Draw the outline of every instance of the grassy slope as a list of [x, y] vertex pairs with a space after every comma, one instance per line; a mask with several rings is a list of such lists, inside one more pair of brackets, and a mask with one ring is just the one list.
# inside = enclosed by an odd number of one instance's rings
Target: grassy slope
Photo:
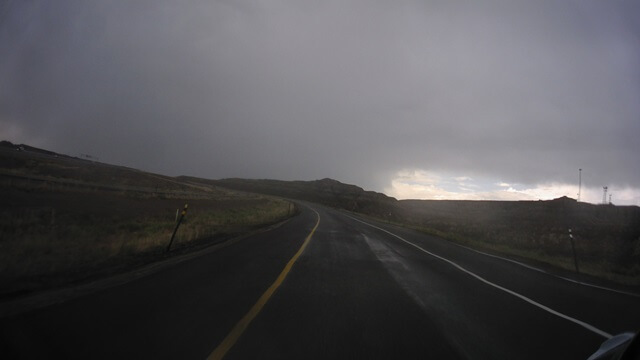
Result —
[[578, 203], [566, 197], [550, 201], [491, 202], [465, 201], [401, 201], [402, 205], [412, 215], [408, 222], [424, 230], [473, 247], [534, 260], [568, 270], [575, 269], [568, 229], [572, 229], [580, 272], [630, 285], [640, 285], [640, 208], [633, 206], [607, 206]]
[[2, 143], [0, 147], [0, 275], [0, 295], [15, 294], [92, 278], [166, 258], [165, 250], [175, 226], [176, 210], [189, 203], [188, 213], [176, 236], [172, 253], [179, 253], [228, 239], [285, 219], [293, 213], [289, 202], [266, 196], [236, 192], [209, 185], [185, 183], [169, 177], [147, 173], [133, 169], [91, 162], [30, 148], [20, 152], [10, 144]]

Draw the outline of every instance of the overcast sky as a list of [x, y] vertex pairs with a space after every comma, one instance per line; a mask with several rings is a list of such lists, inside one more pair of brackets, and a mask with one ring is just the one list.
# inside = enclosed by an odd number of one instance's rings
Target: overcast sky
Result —
[[311, 180], [328, 177], [399, 197], [524, 199], [577, 194], [578, 169], [583, 168], [583, 200], [602, 201], [602, 186], [608, 185], [616, 202], [640, 205], [640, 2], [627, 0], [383, 1], [251, 1], [247, 0], [179, 1], [3, 0], [0, 4], [0, 139], [37, 146], [72, 155], [90, 154], [103, 161], [170, 175], [192, 175], [211, 178], [239, 177]]

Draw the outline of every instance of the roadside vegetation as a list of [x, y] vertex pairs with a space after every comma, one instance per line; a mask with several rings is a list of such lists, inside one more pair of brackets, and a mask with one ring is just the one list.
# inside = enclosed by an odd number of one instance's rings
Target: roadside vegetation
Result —
[[[551, 270], [555, 268], [568, 272], [576, 272], [575, 260], [577, 260], [579, 273], [585, 274], [627, 285], [640, 286], [640, 208], [633, 206], [594, 205], [575, 201], [566, 197], [549, 201], [520, 201], [516, 202], [486, 201], [401, 201], [409, 214], [407, 224], [420, 230], [473, 248], [522, 260]], [[569, 228], [574, 239], [575, 259], [571, 243]]]
[[568, 229], [574, 237], [575, 251], [580, 274], [631, 286], [640, 286], [640, 208], [636, 206], [597, 205], [577, 202], [567, 197], [548, 201], [458, 201], [436, 200], [399, 200], [329, 179], [291, 182], [267, 180], [225, 179], [209, 182], [217, 186], [310, 201], [366, 215], [379, 220], [415, 229], [474, 249], [512, 258], [555, 272], [566, 274], [577, 271]]
[[[62, 156], [0, 148], [0, 274], [0, 296], [14, 296], [18, 294], [87, 280], [127, 270], [172, 256], [206, 247], [282, 221], [294, 214], [296, 210], [291, 202], [268, 196], [243, 193], [210, 186], [196, 185], [178, 181], [173, 178]], [[189, 205], [187, 213], [176, 234], [170, 253], [165, 252], [177, 220], [176, 211], [182, 211], [185, 204]]]
[[[280, 222], [297, 212], [292, 203], [274, 196], [313, 202], [369, 216], [379, 220], [419, 230], [472, 248], [515, 259], [563, 274], [574, 272], [576, 258], [580, 274], [635, 287], [640, 286], [640, 207], [634, 206], [592, 205], [565, 198], [548, 201], [459, 201], [399, 200], [330, 179], [311, 181], [287, 181], [234, 179], [210, 180], [191, 177], [168, 177], [66, 156], [28, 147], [18, 150], [16, 145], [0, 141], [0, 296], [60, 285], [117, 272], [168, 257], [165, 251], [176, 223], [176, 211], [189, 204], [187, 215], [176, 235], [171, 254], [186, 252], [248, 233], [256, 229]], [[574, 237], [575, 259], [568, 229]]]

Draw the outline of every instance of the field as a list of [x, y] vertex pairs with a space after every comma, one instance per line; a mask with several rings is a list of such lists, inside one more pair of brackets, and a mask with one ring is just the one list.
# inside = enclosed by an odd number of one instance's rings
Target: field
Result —
[[[575, 272], [577, 259], [579, 273], [628, 285], [640, 286], [640, 207], [630, 206], [596, 205], [577, 202], [567, 197], [549, 201], [440, 201], [414, 200], [400, 201], [407, 214], [405, 224], [425, 232], [437, 235], [466, 246], [515, 258], [546, 268]], [[570, 233], [573, 237], [574, 245], [572, 249]]]
[[[295, 209], [290, 202], [272, 197], [238, 192], [207, 185], [195, 185], [159, 175], [145, 173], [137, 170], [97, 163], [32, 149], [21, 151], [5, 143], [0, 151], [0, 296], [15, 296], [23, 293], [85, 281], [123, 271], [246, 234], [259, 228], [280, 222], [294, 214]], [[176, 234], [170, 253], [165, 252], [176, 224], [176, 211], [181, 210], [188, 203], [188, 211]]]

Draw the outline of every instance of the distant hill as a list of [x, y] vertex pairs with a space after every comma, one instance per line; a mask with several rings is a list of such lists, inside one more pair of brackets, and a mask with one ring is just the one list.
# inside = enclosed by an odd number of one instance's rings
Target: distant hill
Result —
[[[86, 281], [132, 269], [170, 257], [220, 243], [228, 240], [283, 221], [296, 213], [296, 208], [287, 200], [229, 190], [210, 185], [185, 183], [171, 177], [64, 155], [26, 145], [15, 145], [7, 141], [1, 141], [0, 147], [0, 300], [35, 291]], [[188, 203], [188, 210], [179, 230], [174, 232], [180, 209], [184, 209]], [[174, 239], [170, 252], [168, 246], [170, 239]]]
[[181, 176], [176, 179], [193, 183], [202, 183], [237, 190], [279, 196], [287, 198], [302, 200], [321, 204], [350, 211], [357, 212], [382, 218], [399, 220], [403, 218], [400, 203], [394, 198], [378, 192], [366, 191], [355, 185], [345, 184], [335, 180], [326, 178], [312, 181], [293, 181], [246, 179], [235, 178], [218, 180], [210, 180]]
[[193, 192], [194, 187], [180, 183], [172, 177], [150, 173], [127, 167], [108, 164], [61, 154], [23, 144], [17, 145], [7, 141], [0, 141], [0, 178], [14, 178], [14, 183], [20, 179], [28, 180], [33, 183], [37, 181], [51, 185], [55, 184], [63, 186], [99, 188], [103, 190], [117, 190], [145, 192], [151, 191], [175, 194], [176, 191]]
[[61, 155], [51, 151], [41, 149], [27, 145], [23, 144], [19, 144], [17, 145], [5, 140], [0, 141], [0, 148], [10, 149], [16, 151], [27, 151], [33, 153], [38, 153], [53, 156], [62, 156], [69, 157], [65, 155]]

